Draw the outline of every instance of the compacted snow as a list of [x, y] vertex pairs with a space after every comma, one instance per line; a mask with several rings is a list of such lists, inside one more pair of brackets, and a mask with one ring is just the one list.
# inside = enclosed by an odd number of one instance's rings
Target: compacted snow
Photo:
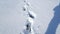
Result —
[[[24, 2], [23, 1], [25, 0], [0, 0], [0, 34], [24, 34], [24, 32], [23, 32], [25, 28], [24, 29], [25, 26], [27, 17], [26, 12], [23, 11]], [[54, 9], [53, 11], [54, 7], [57, 7], [55, 6], [59, 5], [59, 0], [28, 0], [28, 3], [29, 1], [31, 5], [31, 9], [29, 10], [32, 10], [35, 14], [36, 12], [37, 17], [36, 15], [37, 18], [34, 19], [34, 23], [33, 28], [35, 33], [38, 34], [45, 34], [46, 31], [48, 27], [48, 25], [53, 17], [54, 15]], [[56, 30], [56, 34], [59, 34], [60, 32], [60, 24]]]

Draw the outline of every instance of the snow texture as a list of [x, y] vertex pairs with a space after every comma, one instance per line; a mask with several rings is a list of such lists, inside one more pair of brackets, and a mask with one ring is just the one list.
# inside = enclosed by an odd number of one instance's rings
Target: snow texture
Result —
[[[0, 0], [0, 34], [24, 34], [23, 29], [24, 31], [24, 27], [26, 23], [27, 15], [26, 17], [26, 12], [24, 12], [22, 8], [23, 8], [24, 4], [24, 0]], [[58, 5], [59, 5], [60, 0], [59, 2], [59, 0], [28, 0], [29, 3], [30, 1], [31, 7], [33, 9], [29, 9], [31, 10], [37, 14], [37, 18], [35, 20], [34, 18], [34, 23], [33, 28], [35, 33], [38, 34], [45, 34], [46, 31], [50, 22], [54, 15], [54, 10], [53, 9]], [[57, 29], [56, 30], [56, 34], [60, 34], [60, 24], [59, 24]]]

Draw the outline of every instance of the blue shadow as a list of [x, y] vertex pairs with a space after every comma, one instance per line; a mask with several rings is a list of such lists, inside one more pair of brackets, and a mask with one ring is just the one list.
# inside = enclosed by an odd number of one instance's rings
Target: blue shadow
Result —
[[54, 16], [52, 20], [51, 20], [49, 24], [46, 32], [44, 33], [47, 34], [56, 34], [56, 30], [59, 24], [60, 20], [60, 4], [53, 9], [54, 11]]

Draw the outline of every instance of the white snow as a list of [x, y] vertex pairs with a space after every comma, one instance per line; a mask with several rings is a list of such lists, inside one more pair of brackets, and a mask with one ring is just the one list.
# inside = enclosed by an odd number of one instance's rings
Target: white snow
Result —
[[[24, 28], [26, 21], [27, 16], [24, 16], [27, 14], [24, 14], [24, 10], [23, 12], [22, 8], [24, 5], [24, 0], [0, 0], [0, 34], [20, 34], [22, 32], [23, 33]], [[35, 32], [34, 30], [35, 33], [38, 32], [41, 34], [44, 34], [47, 28], [50, 21], [54, 15], [54, 13], [53, 8], [59, 4], [59, 0], [27, 0], [31, 3], [32, 9], [30, 9], [34, 11], [32, 12], [35, 12], [37, 16], [35, 17], [37, 17], [34, 22], [34, 28]], [[60, 26], [60, 24], [57, 29], [56, 34], [60, 34], [60, 28], [59, 30]], [[38, 26], [39, 26], [40, 26], [39, 29]], [[38, 29], [39, 30], [35, 30], [37, 29], [38, 28]], [[31, 20], [31, 22], [32, 22], [32, 21]]]

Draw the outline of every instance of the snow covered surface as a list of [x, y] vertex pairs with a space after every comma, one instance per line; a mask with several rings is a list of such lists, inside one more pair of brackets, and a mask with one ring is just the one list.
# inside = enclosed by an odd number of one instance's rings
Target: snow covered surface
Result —
[[[20, 34], [22, 32], [23, 33], [24, 28], [26, 21], [27, 17], [25, 13], [22, 9], [23, 5], [24, 7], [24, 2], [23, 1], [25, 0], [0, 0], [0, 34]], [[57, 6], [58, 5], [60, 1], [58, 0], [28, 0], [29, 3], [30, 1], [32, 9], [30, 10], [32, 10], [37, 14], [37, 18], [35, 20], [34, 25], [34, 29], [35, 33], [44, 34], [45, 34], [46, 31], [49, 23], [50, 22], [54, 15], [54, 13], [53, 8]], [[56, 34], [59, 34], [60, 32], [60, 25], [59, 25], [56, 31]]]

